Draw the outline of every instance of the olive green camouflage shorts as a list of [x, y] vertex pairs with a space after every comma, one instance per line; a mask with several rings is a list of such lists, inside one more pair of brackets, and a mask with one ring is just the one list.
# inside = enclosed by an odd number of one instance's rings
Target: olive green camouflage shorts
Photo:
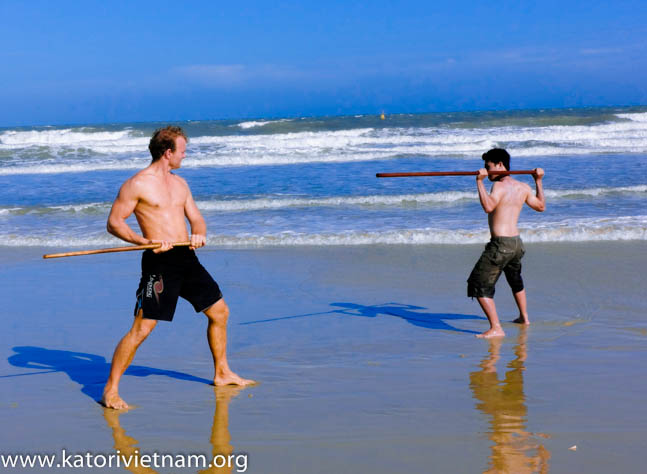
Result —
[[521, 274], [521, 259], [526, 252], [519, 236], [514, 237], [492, 237], [472, 271], [467, 281], [468, 285], [467, 292], [468, 297], [482, 297], [493, 298], [495, 291], [495, 285], [503, 271], [514, 294], [523, 290], [524, 286]]

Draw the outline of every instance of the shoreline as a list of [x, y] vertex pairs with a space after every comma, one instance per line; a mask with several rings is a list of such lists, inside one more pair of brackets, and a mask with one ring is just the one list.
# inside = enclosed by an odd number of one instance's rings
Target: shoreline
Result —
[[[488, 239], [481, 242], [471, 243], [397, 243], [312, 245], [308, 244], [298, 245], [229, 246], [214, 246], [208, 244], [196, 252], [240, 252], [285, 251], [298, 250], [309, 251], [343, 249], [412, 249], [430, 249], [483, 247], [488, 243]], [[103, 248], [92, 246], [64, 246], [60, 245], [52, 246], [32, 245], [26, 246], [0, 245], [0, 259], [18, 257], [22, 254], [26, 254], [31, 258], [37, 257], [42, 259], [42, 255], [67, 251], [79, 251]], [[647, 240], [635, 239], [613, 240], [561, 241], [536, 242], [524, 240], [530, 246], [543, 246], [547, 247], [574, 246], [634, 245], [638, 246], [647, 245]], [[80, 257], [63, 257], [50, 260], [61, 260]], [[129, 245], [125, 241], [123, 245], [114, 245], [116, 247]], [[124, 254], [129, 252], [116, 252], [114, 254]], [[134, 256], [137, 251], [130, 252]]]

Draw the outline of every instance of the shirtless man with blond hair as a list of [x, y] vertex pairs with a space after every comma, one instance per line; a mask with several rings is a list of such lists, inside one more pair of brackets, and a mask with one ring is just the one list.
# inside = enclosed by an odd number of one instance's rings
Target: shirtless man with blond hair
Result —
[[[241, 378], [229, 368], [226, 355], [226, 328], [229, 311], [217, 284], [199, 262], [194, 251], [206, 244], [206, 224], [194, 201], [186, 181], [171, 171], [180, 167], [186, 151], [187, 138], [181, 128], [169, 126], [156, 131], [150, 141], [149, 148], [153, 159], [150, 165], [130, 178], [123, 184], [113, 205], [107, 223], [107, 231], [123, 240], [137, 245], [160, 243], [160, 248], [145, 251], [142, 257], [142, 275], [136, 295], [135, 315], [132, 327], [119, 343], [114, 352], [110, 374], [103, 392], [102, 403], [107, 407], [117, 409], [129, 408], [119, 395], [118, 388], [120, 378], [132, 361], [137, 349], [151, 332], [159, 320], [172, 321], [178, 297], [186, 298], [197, 312], [203, 312], [208, 319], [207, 338], [212, 354], [215, 368], [214, 385], [249, 385], [254, 381]], [[134, 212], [142, 234], [136, 233], [125, 221]], [[173, 242], [190, 241], [190, 247], [173, 247]], [[187, 230], [186, 219], [191, 227], [191, 236]]]
[[[493, 297], [497, 280], [503, 271], [511, 288], [520, 313], [514, 323], [529, 324], [525, 291], [521, 274], [521, 259], [525, 252], [517, 226], [518, 219], [524, 204], [541, 213], [545, 210], [545, 201], [542, 180], [545, 172], [540, 168], [535, 169], [533, 175], [536, 187], [535, 192], [526, 184], [514, 179], [509, 175], [488, 175], [493, 171], [510, 171], [510, 156], [505, 149], [494, 148], [482, 155], [485, 168], [480, 169], [477, 178], [477, 186], [480, 202], [488, 217], [491, 239], [468, 278], [468, 297], [476, 297], [490, 324], [490, 329], [476, 336], [482, 338], [499, 337], [505, 335], [500, 323]], [[494, 183], [489, 195], [484, 185], [484, 179], [488, 177]]]

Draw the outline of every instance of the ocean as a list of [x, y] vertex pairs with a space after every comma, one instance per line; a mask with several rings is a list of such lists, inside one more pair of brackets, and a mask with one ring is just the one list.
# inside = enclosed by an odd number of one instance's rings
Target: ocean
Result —
[[[333, 117], [197, 121], [179, 122], [189, 137], [187, 156], [177, 174], [187, 180], [208, 227], [208, 246], [233, 248], [273, 246], [391, 244], [470, 244], [488, 241], [487, 219], [479, 204], [473, 177], [375, 178], [377, 172], [464, 170], [474, 171], [482, 166], [481, 154], [492, 147], [504, 147], [512, 154], [512, 169], [544, 168], [547, 209], [543, 214], [525, 208], [519, 220], [522, 237], [529, 242], [647, 240], [647, 107], [600, 108], [388, 115], [364, 115]], [[105, 231], [105, 221], [122, 182], [151, 161], [147, 146], [152, 132], [164, 123], [119, 124], [0, 128], [0, 247], [89, 247], [122, 245]], [[533, 186], [531, 175], [517, 178]]]

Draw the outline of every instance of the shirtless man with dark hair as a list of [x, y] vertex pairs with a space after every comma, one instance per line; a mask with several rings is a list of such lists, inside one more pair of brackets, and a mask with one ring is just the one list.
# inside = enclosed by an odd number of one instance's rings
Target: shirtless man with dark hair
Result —
[[[186, 181], [171, 171], [180, 167], [186, 151], [187, 138], [180, 127], [166, 127], [156, 131], [151, 140], [149, 147], [153, 160], [150, 165], [127, 180], [122, 186], [110, 212], [107, 225], [108, 232], [128, 242], [139, 245], [160, 242], [160, 248], [145, 251], [142, 257], [142, 275], [137, 293], [134, 322], [128, 333], [121, 339], [114, 352], [110, 374], [103, 393], [102, 402], [108, 408], [124, 409], [129, 407], [119, 396], [118, 387], [121, 376], [130, 364], [138, 347], [151, 332], [159, 320], [171, 321], [179, 295], [188, 300], [197, 312], [203, 312], [208, 318], [207, 337], [213, 358], [215, 371], [213, 382], [216, 386], [231, 384], [245, 386], [254, 382], [240, 377], [229, 368], [226, 355], [226, 327], [229, 311], [217, 284], [199, 262], [194, 251], [206, 244], [206, 224], [194, 201]], [[125, 221], [134, 212], [143, 235], [138, 235]], [[172, 242], [190, 241], [190, 247], [173, 247]], [[191, 236], [187, 232], [186, 219], [191, 227]]]
[[[499, 337], [505, 335], [499, 320], [493, 298], [497, 280], [503, 271], [513, 293], [514, 298], [520, 312], [519, 317], [513, 322], [523, 324], [529, 324], [525, 291], [521, 274], [521, 259], [525, 252], [517, 226], [518, 219], [524, 204], [541, 213], [545, 210], [545, 201], [542, 180], [544, 173], [543, 169], [537, 167], [533, 175], [536, 187], [535, 194], [528, 185], [516, 180], [509, 175], [497, 175], [489, 176], [488, 172], [510, 170], [510, 155], [503, 149], [495, 148], [482, 155], [486, 167], [481, 169], [477, 178], [477, 186], [480, 202], [488, 217], [491, 239], [471, 273], [468, 280], [468, 297], [476, 297], [490, 324], [490, 329], [476, 336], [482, 338]], [[489, 194], [486, 189], [483, 180], [487, 177], [494, 183]]]

